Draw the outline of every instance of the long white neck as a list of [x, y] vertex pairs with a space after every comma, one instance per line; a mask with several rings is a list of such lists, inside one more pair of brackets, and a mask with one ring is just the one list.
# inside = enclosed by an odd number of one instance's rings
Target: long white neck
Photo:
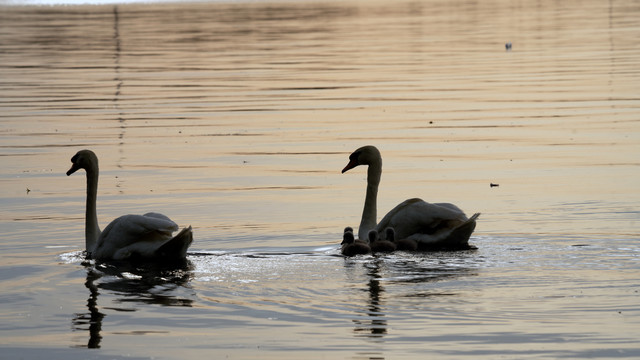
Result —
[[97, 166], [93, 166], [92, 168], [86, 170], [87, 188], [85, 222], [85, 244], [87, 253], [91, 253], [94, 249], [101, 232], [98, 224], [96, 206], [99, 171]]
[[361, 220], [358, 232], [358, 237], [363, 240], [368, 238], [368, 232], [376, 227], [377, 223], [377, 197], [378, 187], [380, 182], [382, 169], [382, 162], [381, 159], [368, 165], [366, 196]]

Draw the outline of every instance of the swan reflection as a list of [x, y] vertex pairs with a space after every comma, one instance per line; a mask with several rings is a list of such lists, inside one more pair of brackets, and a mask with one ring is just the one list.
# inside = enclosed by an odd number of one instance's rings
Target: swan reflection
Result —
[[74, 330], [80, 330], [89, 331], [90, 337], [87, 346], [89, 348], [100, 348], [100, 344], [102, 337], [100, 334], [102, 326], [102, 320], [105, 315], [99, 311], [97, 304], [97, 300], [99, 293], [98, 288], [94, 282], [99, 279], [102, 275], [92, 269], [87, 269], [87, 278], [84, 285], [89, 289], [90, 295], [87, 304], [90, 313], [76, 313], [72, 321]]
[[[366, 282], [367, 302], [365, 310], [365, 315], [353, 320], [355, 326], [353, 332], [356, 337], [364, 337], [381, 342], [388, 331], [387, 313], [394, 313], [393, 304], [399, 301], [417, 302], [416, 306], [425, 307], [424, 311], [429, 311], [429, 304], [422, 300], [427, 297], [450, 296], [457, 296], [458, 292], [449, 290], [442, 291], [443, 286], [434, 286], [436, 282], [450, 281], [465, 277], [477, 275], [477, 259], [473, 250], [468, 251], [421, 253], [398, 253], [377, 257], [364, 257], [355, 262], [351, 260], [344, 263], [348, 271], [353, 271], [356, 264], [362, 264], [366, 272], [367, 282]], [[384, 287], [400, 287], [399, 291], [394, 289], [389, 294], [398, 294], [395, 299], [390, 299]]]
[[367, 311], [368, 319], [354, 320], [355, 325], [354, 332], [357, 336], [365, 336], [371, 338], [376, 338], [384, 336], [387, 332], [387, 323], [381, 302], [381, 296], [385, 291], [380, 282], [380, 259], [376, 259], [371, 263], [365, 265], [369, 279], [367, 284], [368, 294], [368, 302]]
[[190, 263], [186, 262], [178, 266], [162, 267], [155, 264], [118, 264], [96, 263], [92, 261], [83, 262], [87, 272], [85, 285], [89, 291], [89, 297], [87, 301], [88, 312], [76, 313], [71, 321], [73, 330], [89, 332], [89, 339], [86, 348], [100, 348], [103, 319], [108, 316], [103, 310], [124, 311], [136, 311], [136, 307], [106, 306], [98, 306], [98, 296], [103, 292], [116, 297], [112, 302], [117, 304], [132, 303], [157, 304], [164, 306], [171, 306], [192, 307], [193, 299], [182, 297], [176, 295], [177, 290], [185, 287], [192, 277], [192, 267]]

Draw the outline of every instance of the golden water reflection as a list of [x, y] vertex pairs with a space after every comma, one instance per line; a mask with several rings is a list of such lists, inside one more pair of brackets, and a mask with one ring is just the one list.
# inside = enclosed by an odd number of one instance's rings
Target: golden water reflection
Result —
[[[529, 3], [491, 0], [479, 2], [368, 1], [130, 4], [87, 6], [1, 6], [0, 19], [0, 220], [3, 232], [0, 286], [1, 345], [13, 344], [17, 354], [39, 341], [37, 348], [85, 344], [109, 352], [119, 347], [130, 349], [133, 356], [204, 357], [215, 353], [247, 358], [262, 354], [303, 359], [330, 349], [334, 357], [417, 357], [426, 354], [442, 358], [513, 356], [582, 357], [637, 353], [637, 252], [640, 155], [638, 5], [628, 0], [564, 2], [545, 0]], [[166, 296], [154, 296], [144, 280], [129, 282], [114, 274], [96, 278], [75, 261], [58, 263], [58, 254], [82, 249], [85, 179], [64, 177], [70, 157], [81, 148], [92, 148], [101, 159], [98, 216], [103, 226], [121, 214], [159, 211], [194, 229], [193, 270], [189, 278], [159, 286]], [[417, 196], [433, 202], [453, 202], [469, 213], [483, 212], [471, 242], [479, 248], [473, 254], [408, 256], [379, 260], [359, 259], [347, 270], [335, 251], [342, 228], [359, 224], [366, 175], [340, 176], [348, 154], [365, 143], [379, 147], [385, 164], [379, 195], [379, 216], [403, 200]], [[69, 319], [83, 334], [81, 341], [69, 340]]]
[[[231, 235], [239, 229], [248, 232], [244, 218], [296, 233], [315, 225], [327, 233], [339, 222], [358, 223], [362, 186], [358, 178], [337, 176], [343, 158], [358, 146], [371, 142], [381, 148], [386, 163], [380, 197], [381, 212], [406, 198], [418, 196], [434, 201], [453, 201], [469, 212], [482, 211], [484, 224], [477, 229], [490, 233], [575, 233], [583, 230], [590, 220], [555, 221], [556, 214], [545, 215], [546, 209], [566, 203], [599, 202], [629, 212], [628, 195], [638, 197], [634, 180], [638, 173], [637, 69], [633, 60], [638, 53], [630, 14], [624, 2], [558, 5], [553, 1], [521, 6], [492, 1], [479, 4], [442, 2], [386, 4], [353, 2], [312, 4], [173, 4], [48, 8], [8, 7], [3, 16], [2, 86], [4, 135], [2, 149], [6, 175], [29, 171], [29, 181], [10, 176], [4, 180], [4, 198], [33, 188], [35, 193], [67, 196], [77, 187], [58, 177], [53, 167], [83, 146], [93, 148], [100, 155], [102, 168], [100, 213], [108, 220], [120, 214], [110, 207], [135, 207], [157, 201], [172, 206], [207, 239]], [[589, 234], [628, 233], [629, 217], [621, 216]], [[518, 214], [544, 216], [545, 229], [529, 226]], [[506, 40], [514, 43], [512, 51], [503, 51]], [[281, 221], [296, 213], [293, 223]], [[30, 17], [34, 23], [13, 21]]]
[[[76, 313], [72, 321], [73, 329], [77, 331], [89, 331], [89, 339], [87, 345], [76, 347], [99, 348], [103, 337], [102, 332], [103, 319], [107, 316], [104, 311], [129, 312], [136, 312], [136, 307], [123, 306], [127, 304], [149, 304], [165, 306], [192, 306], [193, 299], [176, 296], [173, 291], [179, 287], [184, 287], [192, 277], [189, 263], [183, 266], [164, 268], [151, 264], [140, 264], [133, 266], [126, 264], [109, 264], [103, 263], [97, 264], [91, 261], [82, 262], [86, 269], [87, 275], [85, 285], [90, 294], [87, 303], [88, 313]], [[121, 304], [119, 307], [99, 306], [98, 298], [102, 290], [116, 296], [112, 303]], [[141, 335], [146, 332], [136, 332]]]

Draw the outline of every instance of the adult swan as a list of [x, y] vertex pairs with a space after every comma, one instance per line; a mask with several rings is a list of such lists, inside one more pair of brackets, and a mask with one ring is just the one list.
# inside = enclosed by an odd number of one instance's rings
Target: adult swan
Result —
[[361, 220], [358, 232], [359, 239], [366, 239], [369, 230], [376, 229], [384, 240], [386, 235], [384, 229], [391, 226], [395, 231], [395, 236], [398, 240], [407, 239], [416, 241], [420, 250], [441, 249], [469, 249], [468, 240], [476, 225], [476, 220], [480, 214], [476, 213], [469, 218], [457, 206], [447, 203], [428, 203], [420, 199], [415, 198], [406, 200], [395, 207], [378, 223], [376, 223], [377, 211], [377, 194], [382, 171], [382, 158], [377, 148], [369, 145], [359, 148], [350, 155], [348, 165], [343, 169], [342, 173], [360, 165], [368, 165], [367, 185], [366, 196]]
[[91, 150], [80, 150], [71, 160], [72, 166], [67, 173], [68, 176], [80, 169], [85, 169], [87, 181], [87, 190], [85, 224], [85, 237], [87, 256], [101, 261], [110, 260], [127, 260], [131, 259], [173, 261], [183, 261], [186, 257], [187, 248], [193, 242], [192, 227], [185, 228], [172, 238], [172, 233], [179, 229], [178, 225], [164, 215], [156, 213], [148, 213], [144, 215], [124, 215], [112, 221], [102, 232], [99, 227], [97, 219], [96, 204], [99, 170], [97, 157]]

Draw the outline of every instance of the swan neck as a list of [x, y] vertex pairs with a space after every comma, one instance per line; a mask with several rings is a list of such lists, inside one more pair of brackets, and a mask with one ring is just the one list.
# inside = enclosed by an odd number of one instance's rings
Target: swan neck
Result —
[[94, 249], [101, 231], [98, 226], [96, 204], [99, 172], [97, 167], [91, 169], [87, 169], [87, 191], [86, 202], [85, 225], [85, 239], [86, 251], [90, 254]]
[[360, 225], [358, 231], [358, 237], [361, 239], [368, 239], [368, 232], [376, 227], [377, 223], [377, 196], [379, 183], [380, 183], [382, 167], [381, 161], [369, 165], [367, 179], [367, 187], [365, 201]]

